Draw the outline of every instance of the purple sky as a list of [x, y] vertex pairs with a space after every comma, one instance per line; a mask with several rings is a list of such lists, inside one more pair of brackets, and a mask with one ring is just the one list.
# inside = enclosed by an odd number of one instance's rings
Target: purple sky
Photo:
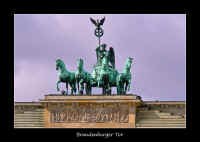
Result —
[[[79, 57], [83, 58], [86, 71], [92, 72], [92, 67], [96, 62], [96, 56], [95, 49], [98, 43], [97, 39], [94, 35], [94, 25], [89, 21], [89, 17], [98, 18], [107, 17], [103, 26], [104, 30], [104, 35], [101, 42], [114, 47], [116, 59], [116, 68], [120, 73], [123, 69], [125, 61], [129, 56], [135, 58], [131, 69], [132, 75], [131, 93], [141, 96], [144, 101], [152, 100], [171, 101], [178, 101], [186, 100], [186, 14], [109, 14], [94, 15], [90, 14], [42, 14], [16, 14], [14, 17], [14, 97], [15, 101], [38, 101], [38, 99], [42, 99], [45, 94], [59, 93], [56, 90], [56, 82], [58, 78], [58, 73], [56, 70], [55, 62], [56, 58], [60, 58], [64, 60], [66, 67], [69, 71], [76, 71], [76, 62]], [[93, 89], [93, 93], [101, 93], [101, 89]], [[65, 88], [65, 84], [60, 84], [61, 90]], [[112, 92], [116, 92], [114, 88]]]

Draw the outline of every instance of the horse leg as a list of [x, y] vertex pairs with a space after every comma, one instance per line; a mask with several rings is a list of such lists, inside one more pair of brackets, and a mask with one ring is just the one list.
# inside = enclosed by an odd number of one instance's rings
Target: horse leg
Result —
[[109, 83], [109, 92], [108, 92], [111, 96], [112, 90], [112, 88], [110, 82]]
[[126, 82], [124, 82], [123, 87], [123, 94], [126, 94], [127, 85]]
[[123, 85], [122, 74], [120, 74], [117, 79], [118, 92], [120, 96], [121, 95], [123, 94]]
[[92, 84], [88, 83], [86, 85], [86, 93], [87, 95], [91, 95], [91, 85]]
[[72, 87], [72, 91], [75, 96], [76, 94], [76, 81], [75, 80], [71, 83]]
[[107, 93], [109, 96], [110, 88], [110, 82], [109, 84], [110, 80], [109, 75], [106, 80], [107, 88]]
[[106, 84], [106, 89], [105, 92], [106, 90], [106, 95], [109, 95], [110, 87], [109, 83], [106, 82], [107, 86]]
[[77, 80], [78, 91], [79, 93], [79, 80]]
[[71, 91], [73, 95], [76, 95], [76, 82], [74, 80], [71, 84]]
[[118, 83], [118, 92], [120, 96], [122, 93], [122, 84], [120, 80]]
[[126, 81], [125, 85], [125, 89], [124, 94], [126, 94], [128, 87], [128, 81]]
[[80, 82], [81, 88], [79, 92], [81, 94], [83, 94], [84, 88], [84, 83], [82, 79]]
[[91, 91], [92, 87], [91, 88], [92, 84], [91, 83], [87, 83], [87, 94], [90, 95], [91, 95]]
[[85, 88], [86, 92], [87, 96], [89, 93], [89, 88], [87, 83]]
[[68, 95], [68, 82], [66, 82], [66, 95]]
[[88, 87], [86, 83], [85, 90], [87, 96], [88, 94]]
[[111, 89], [113, 88], [109, 87], [108, 92], [109, 95], [111, 95], [112, 90]]
[[90, 87], [89, 85], [89, 93], [91, 96], [92, 89], [91, 85]]
[[77, 84], [76, 75], [74, 74], [70, 73], [69, 81], [71, 89], [71, 95], [76, 95], [76, 82]]
[[109, 82], [107, 85], [107, 94], [110, 95], [111, 95], [111, 88]]
[[73, 86], [71, 82], [69, 82], [71, 89], [71, 95], [73, 95]]
[[117, 90], [117, 94], [119, 94], [119, 86], [118, 85], [116, 86]]
[[120, 92], [119, 91], [119, 83], [118, 78], [117, 76], [116, 83], [117, 94], [118, 96]]
[[57, 86], [57, 91], [60, 91], [59, 86], [58, 86], [60, 82], [61, 84], [61, 80], [58, 80], [56, 84]]
[[102, 94], [105, 94], [105, 90], [103, 85], [102, 88]]
[[121, 95], [125, 94], [124, 93], [124, 84], [125, 83], [121, 82]]
[[125, 86], [124, 85], [126, 84], [122, 83], [122, 96], [125, 92]]

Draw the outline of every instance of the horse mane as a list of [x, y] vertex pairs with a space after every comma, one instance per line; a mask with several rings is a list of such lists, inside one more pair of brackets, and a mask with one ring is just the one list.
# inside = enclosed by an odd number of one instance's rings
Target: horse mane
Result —
[[[130, 57], [126, 60], [124, 68], [124, 72], [126, 69], [130, 70], [131, 68], [131, 66], [133, 58], [130, 58]], [[129, 69], [128, 67], [127, 69], [129, 63], [130, 65]]]
[[79, 58], [78, 61], [78, 66], [81, 67], [79, 66], [83, 67], [81, 68], [84, 72], [84, 64], [83, 59]]
[[61, 59], [57, 59], [56, 62], [60, 62], [58, 63], [62, 64], [63, 68], [64, 66], [66, 70], [66, 68], [65, 64]]

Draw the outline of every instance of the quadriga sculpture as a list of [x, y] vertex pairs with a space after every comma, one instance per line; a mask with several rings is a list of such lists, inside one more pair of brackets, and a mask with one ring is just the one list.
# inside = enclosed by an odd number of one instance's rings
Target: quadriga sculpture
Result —
[[130, 58], [130, 57], [126, 60], [125, 65], [123, 72], [118, 75], [117, 78], [117, 94], [126, 94], [127, 91], [130, 91], [131, 77], [131, 73], [130, 71], [133, 58]]
[[93, 94], [92, 93], [92, 87], [97, 87], [102, 88], [102, 95], [112, 94], [112, 87], [116, 87], [117, 89], [117, 93], [118, 95], [125, 94], [130, 90], [131, 78], [131, 72], [130, 72], [132, 61], [133, 59], [129, 57], [125, 62], [125, 66], [123, 72], [119, 73], [118, 72], [115, 68], [115, 53], [114, 48], [110, 46], [109, 50], [106, 50], [107, 46], [105, 43], [101, 44], [100, 39], [103, 36], [104, 32], [102, 28], [101, 27], [105, 20], [105, 16], [103, 19], [99, 20], [95, 20], [91, 18], [90, 17], [91, 22], [95, 25], [95, 36], [98, 37], [99, 43], [96, 49], [97, 62], [93, 67], [92, 73], [91, 74], [85, 71], [83, 65], [84, 63], [82, 59], [78, 59], [77, 65], [77, 69], [76, 73], [67, 71], [65, 65], [63, 61], [59, 59], [56, 60], [56, 70], [60, 70], [59, 79], [57, 82], [57, 91], [59, 91], [59, 86], [58, 88], [59, 83], [63, 82], [66, 83], [66, 87], [67, 89], [66, 94], [68, 94], [68, 84], [70, 84], [71, 88], [71, 94], [75, 94], [76, 92], [76, 85], [79, 92], [77, 93], [82, 94], [84, 94], [84, 89], [87, 95]]
[[[91, 94], [92, 84], [92, 78], [90, 73], [85, 71], [83, 66], [84, 64], [83, 60], [82, 59], [78, 59], [77, 64], [77, 72], [75, 74], [76, 81], [77, 85], [77, 88], [79, 92], [79, 94], [83, 94], [84, 92], [84, 87], [86, 91], [86, 95], [87, 93], [88, 95]], [[80, 86], [80, 91], [79, 88], [79, 84]]]
[[67, 71], [66, 67], [64, 63], [61, 59], [57, 59], [56, 62], [56, 70], [57, 70], [61, 71], [59, 73], [59, 78], [56, 84], [57, 84], [57, 91], [61, 90], [59, 88], [59, 83], [64, 82], [62, 83], [66, 83], [66, 94], [68, 94], [68, 84], [70, 85], [71, 89], [71, 94], [75, 94], [76, 92], [76, 83], [75, 74], [76, 73]]

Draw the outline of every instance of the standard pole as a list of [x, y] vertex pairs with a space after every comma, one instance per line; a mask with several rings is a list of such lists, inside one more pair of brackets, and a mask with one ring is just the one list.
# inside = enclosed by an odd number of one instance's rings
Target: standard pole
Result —
[[99, 38], [99, 48], [100, 46], [100, 36]]

